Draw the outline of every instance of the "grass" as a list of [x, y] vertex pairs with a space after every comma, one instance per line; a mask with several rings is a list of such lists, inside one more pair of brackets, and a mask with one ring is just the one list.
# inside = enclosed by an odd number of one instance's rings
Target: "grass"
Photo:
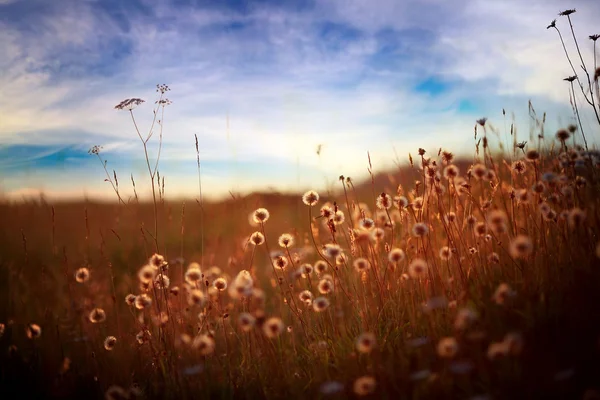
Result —
[[[5, 399], [10, 395], [70, 398], [379, 398], [600, 398], [600, 209], [600, 152], [579, 145], [583, 128], [573, 125], [548, 138], [539, 120], [529, 142], [519, 143], [511, 126], [512, 149], [491, 149], [495, 131], [485, 118], [476, 122], [473, 161], [457, 160], [448, 150], [429, 153], [421, 149], [394, 173], [374, 175], [364, 184], [340, 175], [338, 188], [326, 196], [310, 190], [303, 195], [255, 194], [214, 203], [203, 201], [201, 180], [198, 199], [182, 203], [166, 199], [158, 168], [160, 157], [152, 161], [146, 147], [158, 126], [158, 149], [162, 143], [162, 116], [169, 101], [163, 96], [169, 88], [161, 84], [150, 133], [142, 135], [132, 110], [142, 99], [127, 99], [116, 107], [128, 110], [143, 147], [152, 184], [153, 202], [123, 199], [116, 173], [111, 174], [98, 146], [90, 151], [99, 158], [118, 200], [113, 204], [91, 202], [50, 204], [45, 201], [0, 204], [0, 366], [0, 392]], [[595, 108], [591, 81], [588, 102]]]

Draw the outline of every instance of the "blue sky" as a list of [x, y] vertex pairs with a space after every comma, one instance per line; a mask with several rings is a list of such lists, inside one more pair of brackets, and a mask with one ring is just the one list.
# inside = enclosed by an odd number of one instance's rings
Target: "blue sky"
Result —
[[[368, 150], [376, 172], [392, 167], [396, 151], [403, 160], [421, 146], [433, 152], [442, 147], [455, 152], [471, 152], [473, 121], [484, 116], [503, 130], [502, 108], [514, 114], [525, 141], [528, 134], [527, 103], [530, 98], [539, 113], [547, 111], [549, 131], [572, 122], [566, 83], [561, 79], [571, 74], [555, 32], [544, 29], [561, 9], [578, 8], [572, 17], [586, 57], [591, 60], [591, 43], [586, 36], [597, 32], [600, 8], [596, 0], [555, 1], [435, 0], [329, 1], [67, 0], [0, 0], [0, 147], [0, 192], [14, 198], [43, 191], [51, 197], [112, 196], [100, 162], [86, 152], [93, 145], [104, 145], [103, 157], [119, 175], [124, 193], [130, 193], [129, 177], [133, 174], [139, 186], [144, 186], [145, 175], [141, 147], [127, 113], [112, 108], [124, 98], [141, 97], [147, 102], [134, 110], [143, 131], [150, 126], [156, 83], [167, 83], [172, 89], [167, 96], [174, 102], [166, 109], [161, 174], [165, 176], [168, 196], [194, 195], [197, 189], [194, 134], [199, 135], [205, 192], [214, 197], [227, 195], [228, 191], [321, 189], [341, 174], [358, 179], [366, 175]], [[591, 115], [585, 114], [583, 124], [596, 131]], [[568, 38], [564, 19], [557, 23]], [[316, 153], [317, 145], [323, 145], [320, 157]]]

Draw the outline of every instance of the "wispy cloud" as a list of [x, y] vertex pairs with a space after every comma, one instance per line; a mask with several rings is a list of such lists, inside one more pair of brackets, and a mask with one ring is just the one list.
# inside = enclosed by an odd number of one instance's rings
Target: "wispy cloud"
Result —
[[[139, 164], [139, 144], [127, 113], [114, 111], [112, 107], [125, 97], [144, 97], [148, 102], [135, 111], [143, 128], [149, 126], [155, 83], [169, 83], [174, 104], [167, 109], [165, 120], [164, 174], [182, 181], [195, 171], [194, 133], [200, 137], [202, 160], [216, 167], [206, 169], [206, 179], [221, 183], [216, 193], [228, 193], [222, 182], [241, 187], [305, 187], [340, 174], [364, 176], [368, 149], [381, 169], [391, 166], [394, 146], [402, 155], [419, 147], [465, 147], [470, 143], [474, 119], [485, 115], [500, 122], [502, 108], [515, 111], [522, 122], [526, 120], [528, 99], [550, 114], [550, 123], [566, 123], [571, 119], [566, 85], [560, 80], [570, 72], [555, 34], [544, 28], [563, 6], [559, 0], [525, 2], [473, 0], [379, 1], [375, 4], [364, 0], [248, 3], [165, 0], [54, 2], [28, 1], [0, 2], [0, 54], [1, 111], [0, 138], [5, 147], [38, 145], [79, 151], [98, 143], [106, 146], [108, 159], [127, 176], [130, 165], [119, 160], [130, 158]], [[578, 8], [576, 29], [584, 37], [593, 32], [599, 12], [593, 2], [578, 0], [569, 5]], [[19, 172], [11, 170], [11, 179], [10, 190], [18, 190]], [[87, 178], [72, 183], [96, 190], [103, 183], [91, 184]], [[314, 152], [318, 144], [324, 145], [321, 158]], [[35, 171], [35, 159], [22, 159]], [[274, 171], [283, 171], [300, 177], [292, 179]], [[590, 56], [590, 45], [586, 42], [582, 50]], [[229, 179], [223, 179], [223, 171], [232, 171]]]

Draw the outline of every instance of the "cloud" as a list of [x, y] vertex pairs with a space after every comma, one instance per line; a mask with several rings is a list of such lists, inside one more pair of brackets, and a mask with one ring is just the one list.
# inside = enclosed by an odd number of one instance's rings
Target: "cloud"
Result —
[[[262, 181], [294, 187], [265, 162], [292, 173], [299, 164], [302, 186], [323, 180], [323, 170], [331, 177], [341, 174], [365, 176], [366, 154], [369, 150], [383, 170], [393, 164], [393, 146], [403, 155], [420, 147], [455, 146], [462, 149], [472, 146], [473, 119], [486, 115], [500, 126], [502, 108], [516, 112], [518, 121], [527, 125], [527, 100], [532, 99], [536, 108], [550, 112], [549, 125], [571, 121], [566, 84], [560, 80], [570, 72], [555, 33], [544, 29], [562, 5], [556, 0], [534, 2], [466, 0], [456, 2], [380, 0], [376, 5], [363, 0], [237, 5], [214, 3], [198, 6], [172, 0], [80, 2], [70, 8], [59, 2], [16, 2], [2, 7], [11, 18], [0, 19], [0, 52], [7, 56], [0, 60], [0, 84], [4, 88], [0, 106], [6, 116], [0, 120], [0, 139], [8, 146], [40, 145], [84, 149], [101, 143], [118, 168], [130, 165], [115, 161], [130, 158], [132, 164], [143, 163], [140, 144], [128, 113], [112, 109], [124, 98], [141, 97], [148, 101], [134, 112], [142, 133], [150, 127], [156, 83], [167, 82], [173, 90], [167, 94], [175, 102], [165, 110], [163, 158], [167, 175], [178, 176], [181, 170], [195, 172], [194, 134], [198, 134], [202, 160], [228, 172], [227, 165], [243, 165], [248, 173], [236, 168], [229, 181], [235, 186], [241, 181], [257, 186]], [[594, 7], [592, 2], [574, 1], [577, 32], [584, 38], [594, 30]], [[223, 174], [209, 168], [207, 179], [223, 182]], [[584, 123], [593, 126], [590, 113], [584, 115]], [[322, 157], [316, 157], [316, 145], [323, 145]], [[581, 47], [589, 57], [590, 42]]]

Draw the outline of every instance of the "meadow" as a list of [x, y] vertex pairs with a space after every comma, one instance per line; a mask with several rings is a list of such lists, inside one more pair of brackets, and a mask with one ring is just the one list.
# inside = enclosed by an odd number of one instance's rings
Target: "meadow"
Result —
[[[513, 125], [504, 133], [484, 118], [474, 122], [472, 159], [458, 158], [448, 149], [416, 149], [392, 171], [358, 182], [342, 175], [331, 191], [290, 194], [256, 193], [212, 203], [199, 198], [178, 202], [163, 195], [154, 161], [146, 155], [155, 200], [123, 199], [115, 185], [115, 202], [52, 202], [42, 199], [0, 203], [0, 393], [3, 398], [95, 398], [118, 399], [151, 398], [353, 398], [406, 399], [600, 398], [600, 156], [576, 123], [554, 132], [545, 131], [544, 119], [529, 108], [535, 122], [524, 142]], [[165, 111], [167, 86], [159, 86], [155, 116]], [[144, 150], [151, 139], [162, 140], [162, 124], [159, 134], [137, 132]], [[128, 99], [116, 106], [131, 114], [142, 99]], [[94, 147], [90, 156], [103, 155], [100, 147]], [[115, 184], [117, 177], [107, 173], [108, 182]]]

